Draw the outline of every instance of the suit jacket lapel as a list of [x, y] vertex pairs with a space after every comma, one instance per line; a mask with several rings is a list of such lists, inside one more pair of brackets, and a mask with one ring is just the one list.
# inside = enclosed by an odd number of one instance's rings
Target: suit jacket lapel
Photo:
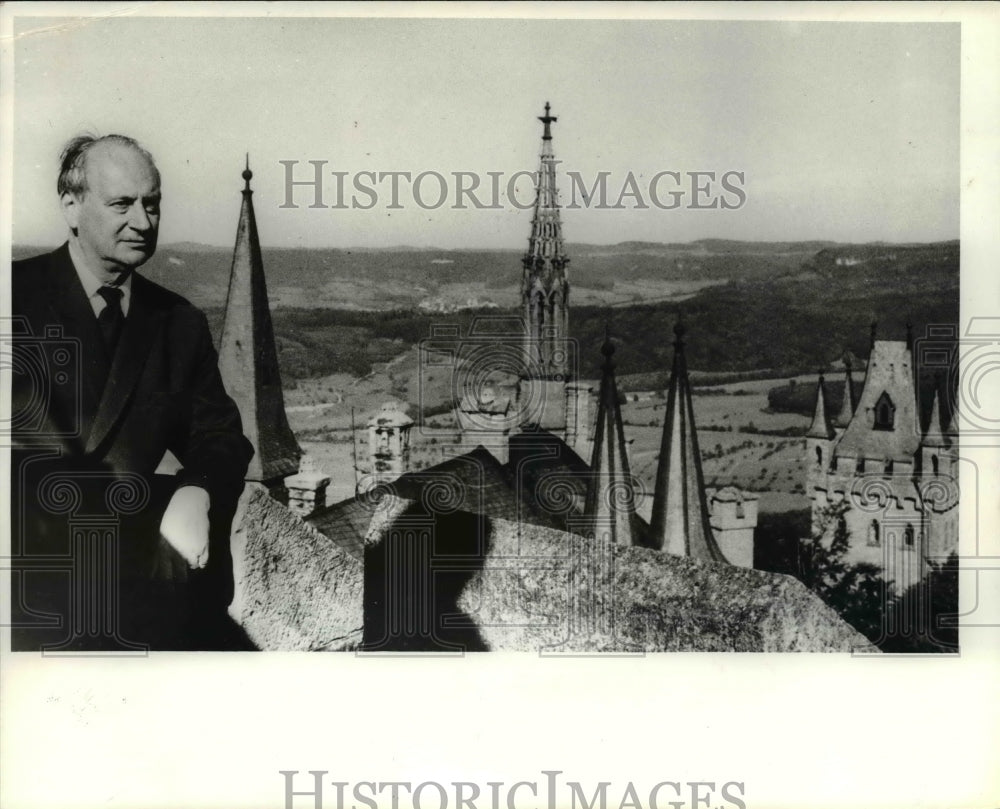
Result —
[[98, 324], [91, 305], [80, 282], [69, 254], [68, 245], [65, 244], [51, 255], [48, 277], [46, 281], [47, 292], [45, 296], [51, 313], [44, 319], [44, 325], [59, 324], [64, 328], [64, 337], [79, 340], [80, 384], [76, 389], [80, 398], [79, 404], [80, 422], [79, 427], [81, 439], [86, 438], [91, 420], [94, 416], [108, 371], [109, 362]]
[[117, 421], [125, 407], [144, 367], [152, 345], [163, 324], [164, 312], [152, 304], [146, 282], [141, 276], [135, 275], [133, 279], [129, 312], [123, 328], [86, 446], [86, 452], [92, 452], [97, 448]]

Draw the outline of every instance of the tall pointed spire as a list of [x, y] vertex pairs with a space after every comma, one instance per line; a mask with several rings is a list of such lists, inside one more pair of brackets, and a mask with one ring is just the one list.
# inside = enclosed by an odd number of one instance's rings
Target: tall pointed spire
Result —
[[283, 478], [297, 471], [301, 452], [289, 426], [285, 412], [278, 361], [250, 185], [252, 174], [248, 161], [242, 175], [245, 183], [233, 257], [223, 326], [219, 346], [219, 366], [227, 390], [239, 408], [245, 433], [256, 449], [245, 479], [262, 483], [273, 489], [279, 486]]
[[568, 336], [568, 307], [569, 285], [565, 269], [570, 259], [566, 256], [561, 227], [555, 169], [557, 162], [553, 154], [551, 126], [558, 119], [550, 114], [550, 105], [546, 102], [545, 115], [538, 118], [544, 126], [532, 227], [527, 251], [523, 258], [522, 302], [526, 325], [525, 346], [529, 376], [541, 378], [566, 378], [570, 369], [566, 340]]
[[675, 334], [673, 367], [670, 379], [650, 527], [652, 545], [667, 552], [708, 561], [726, 561], [714, 538], [710, 525], [706, 497], [684, 349], [684, 327], [678, 323], [674, 329]]
[[812, 438], [831, 439], [836, 435], [828, 416], [829, 408], [826, 395], [824, 374], [820, 373], [818, 379], [816, 399], [813, 419], [805, 436]]
[[844, 361], [845, 371], [844, 394], [840, 410], [834, 422], [834, 426], [841, 429], [846, 428], [852, 418], [856, 408], [856, 401], [853, 384], [852, 373], [852, 365], [850, 359], [845, 356]]
[[584, 510], [588, 530], [596, 537], [624, 545], [638, 544], [638, 531], [634, 530], [635, 508], [635, 495], [627, 454], [612, 357], [615, 349], [606, 330], [605, 341], [601, 350], [605, 358], [603, 365], [593, 451], [591, 459], [591, 470]]

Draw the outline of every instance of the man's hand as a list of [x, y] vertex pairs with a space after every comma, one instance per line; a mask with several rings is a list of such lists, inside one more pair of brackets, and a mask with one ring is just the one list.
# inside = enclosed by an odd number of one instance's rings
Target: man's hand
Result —
[[192, 568], [199, 569], [204, 568], [208, 561], [209, 547], [209, 521], [208, 516], [210, 501], [208, 493], [205, 489], [195, 486], [182, 486], [176, 490], [163, 516], [160, 527], [160, 532], [162, 536]]

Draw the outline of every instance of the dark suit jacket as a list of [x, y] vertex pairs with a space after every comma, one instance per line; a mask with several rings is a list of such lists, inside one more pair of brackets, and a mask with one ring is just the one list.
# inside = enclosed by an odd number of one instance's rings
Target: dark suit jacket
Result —
[[[128, 315], [114, 357], [108, 357], [96, 318], [64, 245], [54, 252], [14, 263], [12, 277], [14, 326], [13, 435], [14, 553], [28, 569], [45, 567], [43, 556], [73, 556], [66, 537], [67, 521], [119, 521], [121, 547], [119, 579], [134, 582], [149, 578], [161, 548], [155, 529], [174, 485], [193, 484], [207, 488], [215, 515], [232, 514], [254, 448], [243, 435], [239, 411], [224, 389], [205, 315], [181, 297], [138, 275], [134, 275]], [[153, 473], [167, 449], [184, 465], [168, 492], [154, 484]], [[68, 509], [58, 483], [68, 479], [77, 499]], [[228, 549], [212, 547], [215, 567], [228, 560]], [[25, 610], [32, 615], [40, 611], [31, 604], [31, 587], [25, 582]]]

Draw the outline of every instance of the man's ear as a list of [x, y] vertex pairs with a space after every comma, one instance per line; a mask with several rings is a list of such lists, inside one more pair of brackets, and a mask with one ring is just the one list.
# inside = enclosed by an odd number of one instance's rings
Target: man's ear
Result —
[[68, 225], [74, 236], [78, 235], [79, 206], [80, 202], [79, 198], [74, 194], [70, 192], [65, 192], [60, 199], [60, 203], [64, 217]]

